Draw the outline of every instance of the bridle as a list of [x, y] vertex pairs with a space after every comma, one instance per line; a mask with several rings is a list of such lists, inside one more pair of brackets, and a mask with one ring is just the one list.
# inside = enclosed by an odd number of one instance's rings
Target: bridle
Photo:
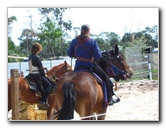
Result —
[[[52, 75], [52, 79], [56, 80], [57, 79], [58, 79], [55, 74], [52, 73], [56, 70], [55, 69], [51, 71], [48, 71], [48, 69], [46, 69], [46, 72], [51, 74]], [[65, 70], [66, 72], [67, 70], [67, 72], [72, 70], [70, 65], [69, 67], [66, 62], [64, 66]]]
[[[118, 60], [119, 58], [119, 62], [124, 66], [124, 71], [127, 72], [126, 70], [125, 63], [124, 65], [125, 61], [120, 54], [117, 56], [114, 55], [116, 54], [110, 53], [112, 51], [106, 51], [108, 52], [103, 52], [102, 54], [102, 58], [107, 62], [111, 63], [115, 65], [113, 62], [115, 62], [115, 64]], [[121, 61], [120, 59], [121, 57]], [[116, 58], [115, 59], [115, 57], [116, 57]]]

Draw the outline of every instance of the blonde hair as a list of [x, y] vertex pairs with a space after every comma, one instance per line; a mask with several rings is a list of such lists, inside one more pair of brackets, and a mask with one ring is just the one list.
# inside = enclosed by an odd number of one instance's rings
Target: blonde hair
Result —
[[32, 45], [31, 52], [34, 54], [39, 53], [42, 49], [42, 45], [41, 45], [38, 43], [33, 43]]

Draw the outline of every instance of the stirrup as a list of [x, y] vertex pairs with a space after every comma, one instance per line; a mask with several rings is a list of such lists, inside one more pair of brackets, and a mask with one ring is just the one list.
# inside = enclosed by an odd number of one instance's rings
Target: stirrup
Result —
[[111, 106], [115, 103], [114, 102], [113, 103], [111, 99], [111, 102], [106, 103], [110, 106]]
[[41, 93], [40, 92], [36, 92], [35, 94], [37, 97], [41, 97]]
[[117, 98], [115, 100], [113, 97], [112, 95], [112, 102], [115, 103], [119, 102], [120, 100], [120, 98], [115, 94], [113, 95]]

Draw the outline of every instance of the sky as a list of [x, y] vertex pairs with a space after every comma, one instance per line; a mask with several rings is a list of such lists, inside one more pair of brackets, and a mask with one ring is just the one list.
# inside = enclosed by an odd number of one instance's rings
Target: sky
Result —
[[[65, 13], [64, 14], [64, 20], [69, 21], [67, 20], [71, 20], [72, 22], [73, 27], [81, 27], [81, 25], [85, 24], [89, 24], [91, 29], [91, 33], [94, 34], [99, 34], [102, 32], [114, 32], [118, 34], [121, 38], [126, 32], [137, 32], [143, 30], [147, 27], [152, 27], [155, 25], [159, 25], [159, 9], [157, 8], [112, 8], [106, 7], [108, 8], [73, 8], [67, 9]], [[33, 23], [32, 26], [34, 30], [38, 28], [36, 27], [39, 26], [39, 21], [41, 18], [41, 16], [37, 10], [37, 8], [8, 8], [8, 17], [12, 16], [16, 16], [17, 18], [17, 22], [14, 22], [12, 26], [13, 26], [11, 37], [15, 44], [16, 45], [18, 46], [20, 42], [18, 39], [20, 37], [22, 30], [26, 28], [31, 28], [29, 27], [30, 17], [29, 19], [30, 14], [32, 15], [32, 19]], [[75, 35], [74, 31], [70, 31], [72, 32], [68, 32], [72, 39]]]

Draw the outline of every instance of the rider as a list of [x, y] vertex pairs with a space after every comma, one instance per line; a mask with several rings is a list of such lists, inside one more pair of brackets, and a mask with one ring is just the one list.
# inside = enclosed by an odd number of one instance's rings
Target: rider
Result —
[[119, 102], [120, 100], [118, 97], [116, 100], [111, 98], [113, 97], [111, 96], [115, 95], [113, 91], [113, 85], [109, 78], [104, 71], [100, 68], [96, 62], [102, 57], [100, 49], [98, 46], [98, 45], [97, 41], [89, 37], [90, 33], [90, 26], [86, 24], [81, 26], [81, 34], [72, 40], [72, 41], [68, 50], [67, 51], [67, 55], [68, 53], [69, 57], [74, 57], [77, 59], [75, 65], [75, 69], [73, 70], [82, 69], [87, 69], [91, 70], [95, 73], [106, 83], [108, 98], [108, 105], [111, 105], [116, 102]]
[[35, 43], [32, 45], [31, 52], [31, 56], [30, 54], [28, 62], [29, 68], [29, 76], [35, 79], [38, 84], [40, 85], [41, 89], [43, 92], [42, 96], [38, 103], [44, 105], [46, 107], [48, 106], [47, 101], [46, 103], [49, 94], [51, 90], [52, 86], [51, 84], [45, 75], [44, 69], [41, 61], [39, 56], [37, 55], [41, 52], [42, 48], [42, 45], [38, 44], [40, 43]]

